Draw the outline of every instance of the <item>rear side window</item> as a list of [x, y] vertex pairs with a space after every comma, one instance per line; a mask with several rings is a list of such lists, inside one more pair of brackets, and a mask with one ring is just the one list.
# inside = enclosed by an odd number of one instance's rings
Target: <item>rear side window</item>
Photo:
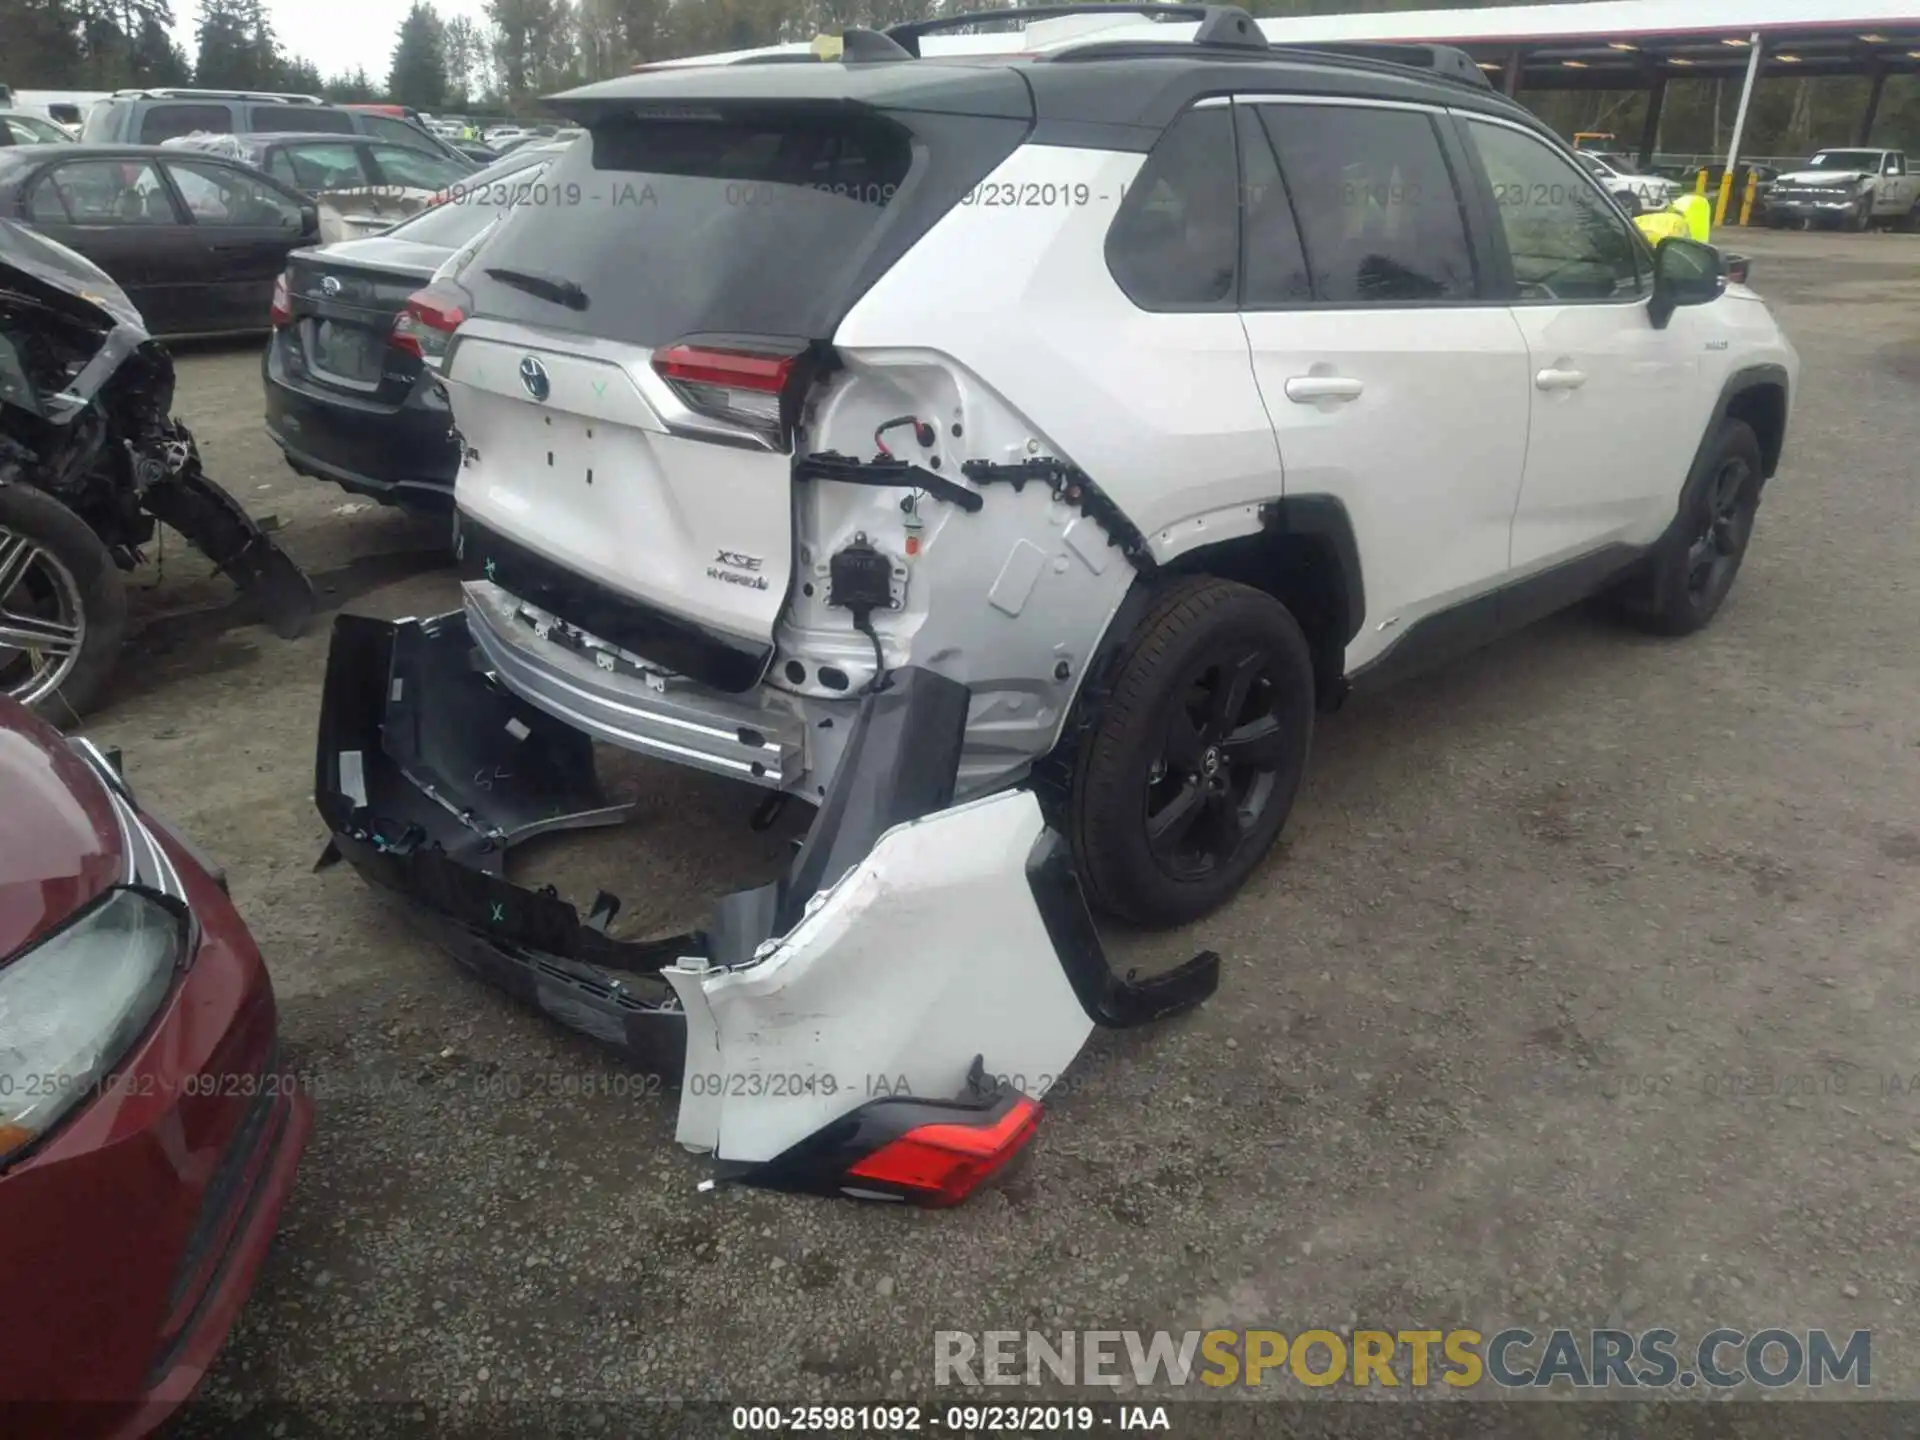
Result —
[[140, 126], [139, 143], [158, 144], [172, 138], [201, 132], [226, 134], [233, 131], [232, 114], [226, 105], [170, 103], [154, 105], [146, 111]]
[[311, 192], [357, 187], [371, 183], [363, 167], [359, 148], [351, 143], [316, 141], [287, 144], [273, 155], [268, 168], [276, 178], [288, 179], [299, 189]]
[[344, 111], [335, 108], [281, 104], [251, 105], [248, 111], [248, 128], [251, 133], [321, 133], [356, 134], [352, 117]]
[[1138, 307], [1158, 311], [1232, 309], [1236, 288], [1239, 214], [1237, 197], [1239, 183], [1231, 107], [1217, 106], [1189, 111], [1174, 122], [1158, 142], [1122, 201], [1106, 241], [1106, 259], [1117, 284]]
[[439, 153], [432, 140], [424, 131], [407, 121], [387, 116], [362, 112], [358, 118], [362, 132], [377, 139], [434, 153]]
[[373, 159], [386, 183], [407, 187], [437, 190], [450, 186], [464, 178], [468, 172], [451, 161], [418, 148], [377, 143], [371, 147]]
[[1250, 310], [1306, 304], [1314, 300], [1312, 280], [1292, 203], [1254, 106], [1235, 106], [1244, 177], [1243, 242], [1244, 273], [1241, 308]]
[[[908, 131], [892, 121], [866, 115], [790, 113], [750, 119], [609, 119], [553, 162], [540, 195], [512, 209], [461, 278], [482, 313], [651, 347], [704, 331], [825, 339], [891, 214], [914, 157]], [[586, 303], [578, 308], [548, 299], [557, 283], [576, 288]]]
[[1273, 144], [1299, 222], [1317, 301], [1341, 304], [1399, 304], [1469, 299], [1477, 294], [1477, 285], [1461, 202], [1430, 117], [1422, 112], [1342, 105], [1264, 104], [1255, 107]]

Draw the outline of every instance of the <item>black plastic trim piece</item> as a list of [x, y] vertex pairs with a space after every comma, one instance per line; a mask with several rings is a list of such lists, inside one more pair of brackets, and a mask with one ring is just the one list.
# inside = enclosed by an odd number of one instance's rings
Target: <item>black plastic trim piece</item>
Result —
[[1351, 642], [1363, 628], [1366, 612], [1364, 577], [1358, 544], [1351, 519], [1342, 501], [1330, 495], [1299, 495], [1278, 498], [1260, 506], [1259, 517], [1265, 529], [1276, 534], [1308, 536], [1325, 541], [1334, 553], [1341, 575], [1344, 600], [1343, 645]]
[[962, 473], [977, 484], [1008, 483], [1019, 493], [1027, 483], [1037, 481], [1048, 486], [1056, 499], [1073, 506], [1095, 522], [1141, 575], [1153, 575], [1159, 568], [1145, 536], [1119, 506], [1086, 473], [1060, 459], [1036, 458], [1009, 463], [969, 460], [962, 462]]
[[721, 1178], [769, 1190], [838, 1197], [854, 1191], [858, 1198], [913, 1203], [916, 1193], [880, 1181], [849, 1175], [853, 1166], [918, 1127], [936, 1124], [956, 1124], [985, 1129], [1003, 1118], [1023, 1094], [1004, 1080], [988, 1082], [978, 1056], [959, 1096], [951, 1101], [892, 1095], [870, 1100], [767, 1161], [723, 1166]]
[[844, 63], [884, 63], [914, 59], [916, 54], [885, 33], [851, 26], [842, 32], [842, 59]]
[[1782, 397], [1782, 432], [1779, 443], [1770, 455], [1766, 453], [1766, 437], [1761, 437], [1765, 465], [1763, 479], [1772, 479], [1784, 448], [1785, 428], [1789, 419], [1792, 396], [1788, 373], [1783, 366], [1773, 363], [1763, 363], [1745, 367], [1733, 373], [1724, 384], [1695, 455], [1694, 466], [1687, 473], [1692, 474], [1728, 417], [1733, 404], [1741, 395], [1760, 389], [1779, 389]]
[[454, 548], [462, 579], [488, 579], [518, 598], [590, 634], [713, 689], [735, 694], [750, 691], [759, 683], [774, 655], [773, 643], [724, 634], [595, 583], [482, 524], [464, 512], [455, 511]]
[[793, 469], [795, 480], [819, 479], [879, 488], [920, 489], [969, 513], [977, 513], [985, 503], [979, 494], [922, 466], [895, 457], [879, 456], [867, 461], [829, 451], [810, 454], [795, 460]]
[[1044, 832], [1026, 862], [1027, 880], [1046, 930], [1081, 1006], [1096, 1024], [1109, 1028], [1133, 1028], [1192, 1010], [1218, 989], [1221, 961], [1217, 952], [1204, 951], [1170, 971], [1142, 979], [1131, 973], [1123, 977], [1114, 972], [1107, 960], [1067, 844], [1054, 830]]
[[836, 772], [782, 888], [774, 933], [783, 933], [800, 920], [806, 902], [864, 860], [882, 835], [893, 827], [941, 811], [952, 804], [972, 693], [966, 685], [922, 667], [910, 666], [893, 672], [888, 688], [864, 695]]
[[469, 664], [471, 643], [462, 614], [422, 622], [337, 616], [321, 702], [315, 764], [315, 803], [331, 834], [322, 866], [345, 858], [367, 882], [403, 902], [409, 918], [458, 961], [505, 990], [649, 1068], [677, 1064], [684, 1047], [684, 1019], [660, 970], [682, 956], [703, 955], [707, 940], [698, 932], [646, 941], [616, 940], [602, 927], [619, 903], [605, 896], [586, 920], [550, 887], [536, 890], [513, 884], [502, 874], [505, 855], [518, 841], [547, 830], [616, 823], [625, 813], [600, 799], [588, 738], [494, 686]]
[[1363, 694], [1431, 670], [1603, 590], [1646, 555], [1647, 548], [1615, 543], [1466, 600], [1418, 620], [1384, 652], [1348, 676], [1349, 691]]

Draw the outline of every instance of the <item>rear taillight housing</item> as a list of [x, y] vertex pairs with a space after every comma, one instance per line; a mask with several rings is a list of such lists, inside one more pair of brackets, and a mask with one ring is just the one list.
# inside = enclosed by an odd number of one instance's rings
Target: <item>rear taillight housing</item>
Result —
[[1013, 1161], [1035, 1133], [1040, 1117], [1039, 1103], [1016, 1093], [996, 1116], [976, 1122], [940, 1122], [919, 1125], [886, 1143], [847, 1169], [845, 1188], [872, 1181], [924, 1206], [953, 1206]]
[[275, 328], [282, 328], [290, 324], [293, 318], [290, 303], [290, 286], [288, 273], [284, 271], [276, 277], [270, 302], [269, 317], [271, 325]]
[[462, 309], [446, 297], [429, 289], [416, 292], [409, 296], [395, 320], [389, 339], [392, 346], [418, 358], [436, 369], [444, 359], [453, 336], [466, 317]]
[[685, 341], [655, 351], [651, 364], [688, 408], [705, 417], [758, 434], [771, 443], [779, 443], [784, 429], [784, 409], [796, 385], [803, 383], [802, 366], [806, 348], [772, 342], [765, 347]]

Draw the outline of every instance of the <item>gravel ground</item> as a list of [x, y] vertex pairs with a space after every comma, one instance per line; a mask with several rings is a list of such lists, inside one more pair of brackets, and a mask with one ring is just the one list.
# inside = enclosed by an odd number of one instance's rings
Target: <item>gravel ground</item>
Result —
[[[1282, 846], [1233, 905], [1184, 934], [1110, 937], [1125, 963], [1163, 965], [1206, 945], [1228, 958], [1221, 994], [1187, 1020], [1091, 1044], [1015, 1176], [956, 1211], [930, 1214], [736, 1191], [695, 1193], [706, 1165], [672, 1146], [673, 1102], [586, 1044], [465, 977], [388, 913], [347, 868], [311, 873], [324, 836], [309, 799], [325, 627], [290, 645], [238, 622], [221, 586], [179, 551], [138, 607], [149, 623], [91, 732], [125, 748], [132, 782], [220, 857], [272, 968], [290, 1060], [323, 1086], [314, 1137], [263, 1278], [203, 1391], [228, 1418], [259, 1402], [418, 1401], [422, 1406], [703, 1396], [742, 1401], [930, 1395], [935, 1329], [1532, 1325], [1872, 1327], [1876, 1393], [1913, 1397], [1920, 1260], [1914, 1253], [1920, 924], [1920, 498], [1920, 238], [1757, 235], [1741, 245], [1804, 357], [1804, 390], [1740, 585], [1710, 633], [1658, 643], [1575, 612], [1322, 723], [1309, 780]], [[394, 617], [452, 607], [456, 588], [438, 560], [442, 531], [290, 475], [260, 429], [255, 352], [213, 348], [183, 357], [181, 403], [214, 475], [282, 529], [336, 606]], [[648, 919], [683, 919], [781, 843], [745, 829], [756, 797], [696, 776], [639, 768], [648, 805], [629, 833], [561, 850], [544, 862], [574, 897], [651, 888]]]

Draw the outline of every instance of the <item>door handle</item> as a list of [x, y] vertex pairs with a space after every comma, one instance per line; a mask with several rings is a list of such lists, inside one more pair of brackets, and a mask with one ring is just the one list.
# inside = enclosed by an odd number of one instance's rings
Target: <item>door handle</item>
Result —
[[1572, 369], [1547, 368], [1539, 371], [1535, 379], [1536, 387], [1542, 391], [1573, 390], [1583, 385], [1586, 377], [1583, 371]]
[[1350, 400], [1360, 397], [1365, 387], [1360, 379], [1329, 375], [1309, 375], [1288, 378], [1283, 387], [1288, 398], [1296, 403], [1311, 403], [1321, 400]]

